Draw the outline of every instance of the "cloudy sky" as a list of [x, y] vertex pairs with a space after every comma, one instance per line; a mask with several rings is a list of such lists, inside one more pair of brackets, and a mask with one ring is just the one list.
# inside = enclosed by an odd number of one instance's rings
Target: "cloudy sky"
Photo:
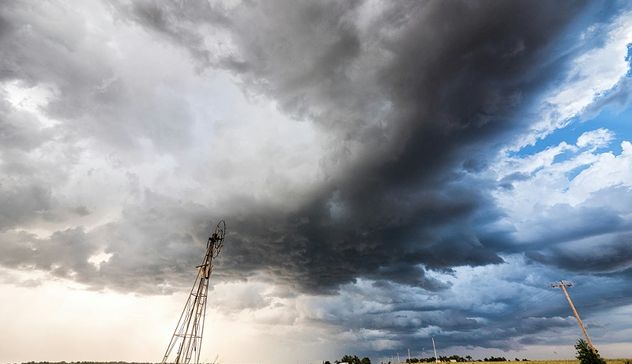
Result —
[[213, 279], [202, 360], [226, 363], [313, 363], [351, 353], [384, 361], [410, 350], [413, 356], [429, 356], [433, 336], [440, 354], [542, 358], [569, 358], [580, 332], [561, 292], [549, 286], [562, 278], [576, 283], [570, 291], [596, 345], [606, 357], [632, 356], [632, 7], [628, 2], [438, 1], [267, 1], [25, 0], [0, 3], [0, 362], [36, 360], [160, 360], [195, 275], [211, 227], [223, 217], [229, 230]]

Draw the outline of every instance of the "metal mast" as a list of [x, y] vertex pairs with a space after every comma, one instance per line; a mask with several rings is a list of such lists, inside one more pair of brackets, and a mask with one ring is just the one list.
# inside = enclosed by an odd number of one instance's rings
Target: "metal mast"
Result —
[[[225, 223], [222, 219], [217, 225], [208, 240], [205, 256], [201, 264], [197, 266], [198, 270], [197, 276], [163, 358], [161, 363], [189, 364], [190, 363], [199, 364], [206, 311], [207, 296], [209, 280], [213, 266], [212, 262], [219, 254], [223, 245], [226, 228]], [[175, 347], [177, 349], [174, 354], [173, 358], [169, 359]]]
[[581, 319], [567, 290], [567, 287], [571, 287], [572, 285], [570, 282], [560, 281], [559, 282], [551, 285], [554, 288], [561, 288], [572, 310], [580, 328], [587, 343], [590, 348], [593, 352], [597, 353], [597, 349], [596, 349], [588, 335], [587, 331], [582, 320]]

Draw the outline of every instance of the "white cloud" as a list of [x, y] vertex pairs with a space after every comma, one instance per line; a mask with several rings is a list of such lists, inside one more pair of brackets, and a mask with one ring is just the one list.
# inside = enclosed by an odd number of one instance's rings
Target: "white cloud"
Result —
[[88, 262], [94, 265], [97, 270], [100, 269], [101, 264], [106, 263], [107, 263], [112, 256], [112, 254], [110, 253], [101, 252], [93, 255], [88, 258]]
[[[558, 145], [528, 156], [509, 158], [495, 167], [496, 178], [500, 181], [518, 172], [522, 173], [521, 178], [510, 181], [512, 188], [499, 189], [494, 192], [497, 203], [506, 216], [503, 221], [515, 230], [514, 236], [520, 241], [530, 241], [548, 236], [552, 239], [551, 244], [555, 244], [554, 232], [564, 228], [570, 234], [577, 230], [582, 230], [581, 225], [590, 226], [596, 220], [583, 221], [590, 216], [584, 214], [593, 214], [600, 209], [607, 211], [632, 224], [632, 208], [624, 201], [629, 201], [629, 192], [632, 188], [632, 145], [628, 140], [621, 143], [621, 153], [617, 154], [611, 151], [597, 152], [596, 145], [604, 145], [612, 138], [611, 133], [604, 129], [599, 129], [594, 131], [585, 133], [578, 139], [578, 147], [591, 147], [587, 150], [571, 146], [563, 142]], [[562, 152], [569, 153], [565, 158], [556, 159]]]
[[579, 201], [588, 197], [591, 193], [608, 187], [621, 186], [632, 188], [632, 145], [629, 140], [621, 143], [621, 152], [618, 156], [611, 152], [606, 152], [599, 154], [595, 154], [598, 158], [596, 162], [573, 178], [569, 186], [568, 194], [576, 197]]
[[40, 122], [43, 128], [56, 126], [60, 122], [52, 119], [45, 114], [43, 110], [55, 96], [58, 91], [53, 86], [41, 84], [28, 87], [24, 85], [19, 81], [10, 81], [0, 84], [4, 89], [5, 99], [17, 110], [23, 111], [34, 115], [36, 120]]
[[[583, 35], [582, 40], [588, 40], [597, 46], [581, 54], [574, 60], [563, 82], [543, 97], [537, 115], [538, 120], [531, 125], [529, 131], [524, 135], [520, 136], [516, 143], [510, 146], [509, 150], [519, 150], [527, 145], [531, 145], [555, 130], [568, 125], [572, 118], [579, 115], [596, 100], [614, 87], [628, 73], [630, 66], [626, 59], [628, 51], [628, 44], [632, 43], [632, 12], [628, 12], [618, 16], [610, 25], [599, 27], [592, 27]], [[605, 34], [601, 40], [601, 33]]]
[[561, 142], [559, 145], [548, 147], [542, 151], [526, 156], [510, 157], [506, 157], [499, 160], [490, 167], [490, 169], [496, 172], [499, 178], [515, 173], [531, 174], [543, 168], [551, 166], [557, 157], [566, 152], [573, 152], [577, 150], [576, 147], [565, 142]]
[[602, 128], [591, 131], [585, 132], [579, 136], [577, 140], [576, 145], [581, 148], [587, 147], [596, 148], [604, 147], [608, 145], [615, 137], [614, 133], [609, 130]]

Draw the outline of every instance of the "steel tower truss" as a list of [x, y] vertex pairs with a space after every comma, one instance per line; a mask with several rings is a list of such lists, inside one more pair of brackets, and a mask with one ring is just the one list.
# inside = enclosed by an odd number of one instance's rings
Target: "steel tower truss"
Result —
[[222, 248], [226, 229], [225, 223], [222, 219], [217, 225], [214, 231], [208, 239], [206, 252], [203, 260], [201, 264], [197, 266], [198, 272], [196, 279], [190, 293], [163, 358], [162, 363], [188, 364], [190, 363], [199, 364], [204, 326], [209, 280], [213, 267], [213, 259], [218, 256]]

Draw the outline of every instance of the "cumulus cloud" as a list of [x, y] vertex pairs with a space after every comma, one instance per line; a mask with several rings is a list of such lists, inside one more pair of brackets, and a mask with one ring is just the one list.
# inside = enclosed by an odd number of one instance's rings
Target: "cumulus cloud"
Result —
[[610, 131], [606, 129], [601, 128], [592, 131], [586, 132], [579, 136], [576, 143], [578, 147], [590, 147], [597, 148], [607, 146], [614, 137], [614, 134]]
[[[496, 196], [507, 215], [505, 221], [513, 226], [513, 243], [510, 248], [525, 252], [534, 260], [557, 266], [570, 271], [600, 273], [615, 273], [624, 274], [629, 268], [629, 235], [632, 228], [632, 222], [629, 217], [630, 192], [632, 179], [629, 173], [629, 141], [621, 142], [621, 152], [617, 155], [610, 151], [597, 151], [596, 147], [606, 145], [614, 135], [603, 128], [592, 131], [583, 133], [578, 139], [577, 145], [584, 148], [575, 148], [563, 142], [559, 146], [550, 148], [532, 155], [523, 156], [507, 162], [513, 169], [524, 172], [523, 178], [511, 181], [512, 188], [498, 190]], [[563, 151], [571, 153], [564, 158], [558, 158]], [[545, 161], [534, 165], [533, 160]], [[544, 200], [536, 196], [548, 196]], [[546, 159], [541, 155], [552, 156]], [[506, 172], [513, 170], [507, 167]]]

